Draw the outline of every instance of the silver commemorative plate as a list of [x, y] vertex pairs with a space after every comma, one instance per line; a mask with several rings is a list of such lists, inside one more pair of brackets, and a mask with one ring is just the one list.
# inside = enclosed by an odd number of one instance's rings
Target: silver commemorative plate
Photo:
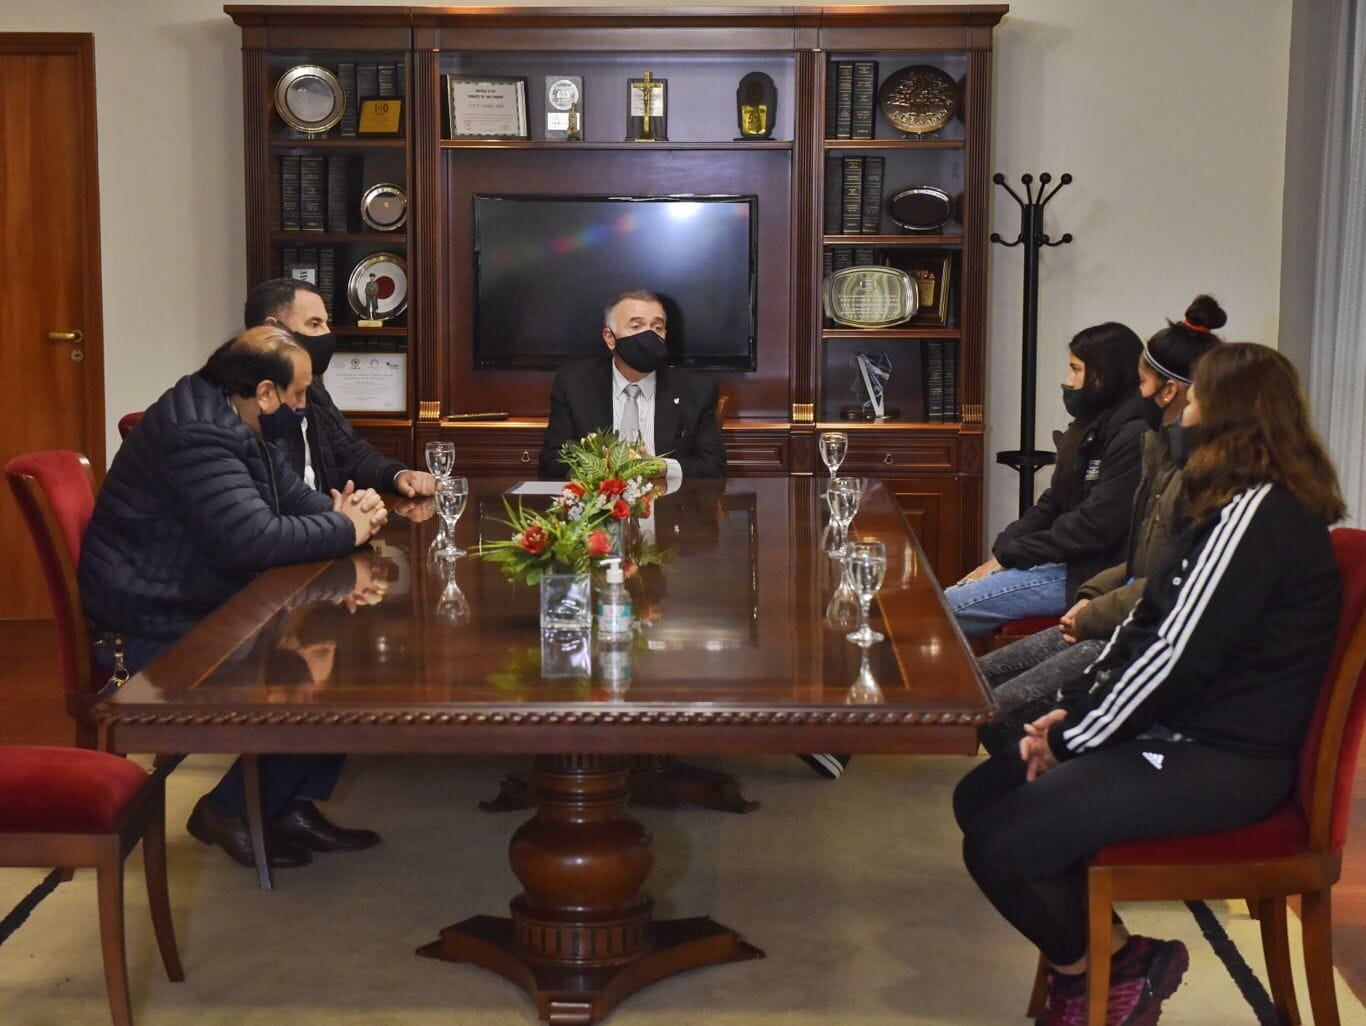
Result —
[[330, 70], [316, 65], [298, 65], [287, 70], [277, 83], [274, 96], [276, 110], [287, 125], [299, 132], [312, 135], [324, 132], [340, 123], [345, 107], [345, 96], [340, 82]]
[[[379, 252], [363, 258], [351, 272], [346, 289], [347, 301], [359, 318], [368, 318], [372, 312], [375, 320], [390, 320], [402, 314], [406, 308], [408, 285], [405, 260], [400, 255], [390, 252]], [[375, 288], [373, 312], [368, 307], [367, 287], [373, 282]]]
[[405, 191], [399, 186], [391, 183], [379, 183], [366, 190], [361, 199], [361, 215], [365, 224], [378, 231], [394, 231], [405, 225], [407, 213], [407, 200]]
[[838, 324], [851, 327], [872, 329], [889, 327], [906, 322], [916, 315], [919, 297], [910, 276], [902, 270], [881, 265], [867, 265], [840, 269], [826, 277], [823, 284], [822, 295], [825, 313]]
[[894, 223], [905, 230], [913, 232], [935, 232], [952, 219], [954, 211], [953, 198], [945, 191], [933, 186], [913, 186], [899, 191], [892, 196], [888, 204], [888, 211]]

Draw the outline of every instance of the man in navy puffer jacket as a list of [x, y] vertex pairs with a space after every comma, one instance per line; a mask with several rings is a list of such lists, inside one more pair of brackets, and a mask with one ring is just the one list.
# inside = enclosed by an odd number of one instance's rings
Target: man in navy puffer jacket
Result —
[[[277, 566], [337, 558], [366, 543], [385, 518], [384, 505], [372, 491], [328, 497], [306, 487], [283, 458], [262, 441], [262, 420], [294, 418], [302, 411], [312, 371], [308, 354], [281, 328], [251, 328], [216, 351], [201, 372], [183, 377], [152, 406], [118, 452], [100, 492], [83, 543], [79, 571], [80, 592], [103, 663], [111, 665], [114, 638], [122, 642], [127, 668], [133, 673], [260, 572]], [[325, 800], [340, 772], [342, 756], [267, 756], [260, 760], [263, 815], [271, 821], [266, 846], [271, 866], [307, 865], [311, 851], [356, 850], [379, 842], [373, 831], [343, 830], [328, 822], [311, 800]], [[240, 864], [254, 866], [246, 823], [240, 760], [195, 809], [188, 828], [199, 840], [220, 846]]]

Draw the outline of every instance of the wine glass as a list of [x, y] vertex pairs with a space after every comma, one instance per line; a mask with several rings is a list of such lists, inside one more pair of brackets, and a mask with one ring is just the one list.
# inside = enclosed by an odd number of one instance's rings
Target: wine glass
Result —
[[870, 646], [862, 646], [859, 672], [854, 683], [847, 692], [845, 702], [850, 705], [866, 705], [883, 704], [886, 699], [878, 684], [870, 664]]
[[884, 635], [872, 629], [868, 623], [871, 601], [883, 583], [887, 564], [886, 550], [883, 542], [874, 540], [852, 542], [848, 547], [845, 562], [845, 571], [852, 586], [858, 595], [860, 606], [860, 625], [858, 629], [847, 635], [847, 639], [864, 647], [884, 640]]
[[456, 525], [465, 507], [468, 497], [468, 480], [462, 476], [449, 476], [437, 478], [435, 493], [436, 508], [442, 522], [443, 534], [437, 541], [441, 543], [434, 551], [439, 558], [455, 559], [468, 554], [456, 545], [455, 534]]
[[844, 432], [831, 431], [822, 433], [819, 440], [820, 455], [832, 478], [836, 475], [840, 466], [845, 458], [848, 445], [848, 435]]
[[846, 550], [848, 528], [857, 514], [861, 491], [858, 480], [847, 478], [832, 478], [827, 493], [827, 499], [831, 512], [831, 520], [835, 527], [836, 541], [828, 553], [833, 556], [842, 556]]
[[470, 618], [470, 608], [468, 600], [462, 591], [453, 569], [446, 576], [442, 592], [437, 605], [437, 616], [451, 624], [459, 626], [468, 623]]
[[425, 448], [425, 456], [427, 465], [433, 476], [440, 480], [450, 477], [454, 466], [455, 450], [452, 441], [429, 441]]

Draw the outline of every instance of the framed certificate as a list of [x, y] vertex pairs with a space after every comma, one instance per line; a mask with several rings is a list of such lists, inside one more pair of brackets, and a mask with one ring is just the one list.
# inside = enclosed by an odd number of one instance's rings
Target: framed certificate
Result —
[[445, 75], [449, 134], [451, 139], [468, 138], [498, 138], [529, 139], [525, 78], [490, 76]]
[[350, 413], [407, 412], [407, 354], [400, 352], [343, 352], [335, 354], [324, 376], [324, 384], [339, 409]]

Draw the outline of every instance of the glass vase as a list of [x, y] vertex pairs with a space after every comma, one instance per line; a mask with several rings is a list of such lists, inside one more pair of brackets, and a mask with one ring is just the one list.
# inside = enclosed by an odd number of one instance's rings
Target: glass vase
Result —
[[542, 576], [540, 580], [540, 624], [543, 631], [581, 630], [591, 627], [592, 618], [591, 595], [591, 575], [586, 573], [553, 573]]

